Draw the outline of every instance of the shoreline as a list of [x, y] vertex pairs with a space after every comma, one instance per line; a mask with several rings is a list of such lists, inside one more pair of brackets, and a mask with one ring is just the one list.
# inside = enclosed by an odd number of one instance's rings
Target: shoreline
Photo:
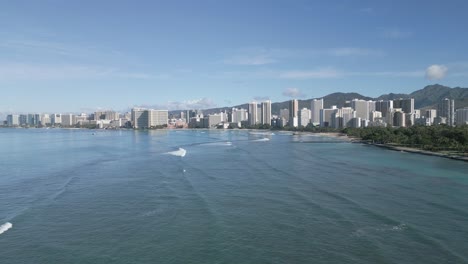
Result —
[[425, 155], [451, 159], [456, 160], [465, 161], [463, 162], [468, 162], [468, 156], [463, 156], [447, 154], [445, 153], [422, 150], [414, 148], [397, 146], [386, 144], [382, 144], [372, 143], [360, 141], [355, 141], [355, 143], [360, 143], [373, 146], [390, 150], [395, 151]]

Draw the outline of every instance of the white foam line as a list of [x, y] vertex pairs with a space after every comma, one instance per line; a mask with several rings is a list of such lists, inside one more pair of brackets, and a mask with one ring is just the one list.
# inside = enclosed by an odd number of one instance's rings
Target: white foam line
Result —
[[184, 157], [186, 155], [187, 151], [185, 149], [181, 148], [179, 148], [179, 149], [175, 151], [165, 153], [167, 154], [175, 156]]
[[253, 140], [253, 142], [261, 142], [268, 141], [271, 139], [267, 138], [263, 138], [261, 139]]
[[5, 232], [11, 228], [12, 228], [13, 225], [9, 222], [6, 223], [0, 226], [0, 234], [4, 233]]

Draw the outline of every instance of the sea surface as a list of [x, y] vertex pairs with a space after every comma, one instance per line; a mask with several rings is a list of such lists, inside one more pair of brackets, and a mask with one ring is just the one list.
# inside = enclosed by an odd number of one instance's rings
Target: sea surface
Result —
[[348, 143], [318, 135], [297, 135], [279, 132], [200, 130], [116, 131], [44, 129], [0, 129], [0, 264], [45, 263], [292, 263], [468, 263], [468, 162], [387, 150], [365, 145]]

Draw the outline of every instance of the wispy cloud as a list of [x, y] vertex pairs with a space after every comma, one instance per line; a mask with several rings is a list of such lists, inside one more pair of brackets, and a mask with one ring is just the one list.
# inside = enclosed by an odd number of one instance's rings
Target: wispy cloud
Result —
[[263, 54], [264, 55], [260, 55], [248, 56], [249, 55], [243, 56], [235, 56], [225, 60], [224, 61], [225, 64], [238, 65], [261, 65], [270, 64], [276, 62], [276, 60], [272, 59], [269, 55]]
[[290, 79], [313, 79], [332, 78], [336, 78], [340, 77], [340, 73], [337, 71], [333, 69], [329, 68], [329, 69], [308, 70], [300, 71], [290, 71], [280, 72], [278, 75], [279, 78]]
[[142, 79], [166, 79], [170, 77], [168, 74], [154, 74], [134, 72], [125, 71], [118, 68], [91, 65], [71, 64], [42, 64], [22, 63], [0, 62], [0, 80], [63, 80], [86, 79], [113, 78]]
[[263, 65], [277, 63], [287, 60], [300, 60], [309, 59], [313, 57], [319, 57], [323, 56], [328, 57], [349, 57], [353, 56], [358, 57], [384, 56], [386, 54], [382, 50], [358, 47], [334, 47], [336, 48], [313, 49], [288, 49], [266, 48], [252, 48], [242, 49], [235, 52], [235, 55], [231, 55], [222, 61], [224, 64], [233, 65]]
[[171, 111], [176, 110], [207, 109], [217, 107], [217, 105], [212, 99], [205, 97], [203, 98], [196, 99], [181, 101], [170, 101], [165, 104], [151, 105], [140, 105], [137, 107], [141, 107], [157, 109], [167, 109]]
[[270, 97], [268, 96], [255, 96], [252, 98], [256, 101], [263, 101], [270, 100]]
[[399, 29], [394, 28], [392, 29], [385, 29], [381, 34], [381, 35], [383, 38], [392, 39], [399, 39], [411, 37], [413, 34], [412, 32], [408, 31], [403, 31]]
[[282, 95], [287, 97], [294, 98], [300, 98], [305, 97], [305, 93], [304, 95], [298, 88], [286, 88], [282, 93]]

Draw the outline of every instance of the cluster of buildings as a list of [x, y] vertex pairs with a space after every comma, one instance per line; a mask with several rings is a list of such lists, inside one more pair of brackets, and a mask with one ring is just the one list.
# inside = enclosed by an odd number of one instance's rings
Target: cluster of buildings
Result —
[[288, 108], [280, 109], [279, 114], [273, 115], [271, 109], [271, 101], [265, 101], [260, 103], [252, 102], [248, 104], [248, 109], [231, 108], [232, 110], [204, 116], [201, 111], [187, 111], [180, 114], [181, 119], [186, 121], [189, 127], [198, 128], [248, 127], [266, 125], [277, 127], [306, 127], [310, 125], [323, 127], [340, 128], [351, 127], [355, 128], [373, 126], [382, 126], [405, 127], [415, 125], [429, 125], [446, 124], [451, 126], [468, 124], [468, 108], [455, 110], [454, 100], [445, 99], [440, 102], [437, 109], [416, 110], [414, 98], [401, 98], [393, 100], [383, 100], [377, 101], [356, 99], [345, 102], [344, 107], [331, 106], [330, 108], [324, 108], [324, 99], [313, 99], [309, 108], [299, 108], [299, 101], [295, 99], [288, 102]]
[[268, 100], [260, 103], [252, 102], [248, 104], [248, 109], [236, 108], [232, 108], [230, 111], [226, 111], [214, 114], [204, 115], [202, 111], [189, 110], [187, 111], [181, 112], [180, 117], [187, 122], [188, 127], [193, 128], [232, 128], [249, 127], [259, 125], [265, 125], [270, 126], [272, 121], [271, 101]]
[[99, 111], [91, 114], [81, 113], [83, 114], [63, 114], [59, 113], [47, 114], [9, 114], [6, 121], [3, 124], [10, 127], [86, 127], [109, 128], [117, 128], [124, 127], [129, 125], [130, 117], [127, 113], [122, 115], [114, 111]]
[[136, 129], [169, 127], [170, 128], [229, 128], [252, 127], [306, 127], [311, 125], [315, 126], [335, 128], [381, 126], [408, 127], [416, 124], [425, 125], [447, 124], [451, 126], [468, 124], [468, 108], [464, 108], [455, 110], [454, 100], [444, 99], [440, 102], [437, 109], [414, 109], [414, 98], [399, 98], [401, 99], [376, 101], [355, 99], [350, 101], [346, 101], [343, 107], [332, 106], [324, 109], [324, 99], [313, 99], [309, 108], [299, 109], [299, 103], [296, 99], [289, 101], [288, 108], [281, 109], [277, 115], [272, 114], [272, 103], [268, 100], [260, 103], [254, 102], [249, 103], [247, 109], [237, 108], [213, 114], [204, 115], [201, 110], [192, 110], [182, 111], [177, 118], [170, 117], [168, 110], [158, 110], [142, 108], [134, 108], [129, 112], [123, 114], [113, 111], [98, 111], [91, 114], [12, 114], [8, 115], [3, 125], [13, 127], [42, 127], [46, 126], [59, 127], [136, 128]]

